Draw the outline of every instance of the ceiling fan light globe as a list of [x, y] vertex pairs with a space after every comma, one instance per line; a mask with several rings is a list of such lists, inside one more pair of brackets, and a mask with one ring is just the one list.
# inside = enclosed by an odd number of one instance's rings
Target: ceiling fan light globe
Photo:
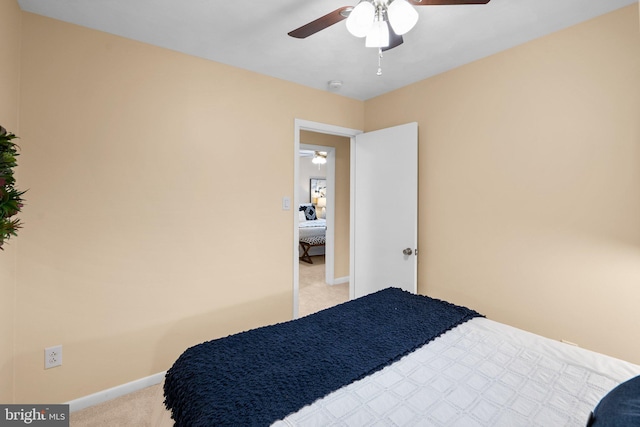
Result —
[[315, 164], [322, 165], [320, 164], [325, 164], [327, 161], [327, 152], [315, 151], [312, 159], [312, 163]]
[[389, 29], [388, 25], [386, 21], [375, 21], [370, 31], [367, 35], [365, 43], [366, 47], [370, 47], [381, 48], [389, 46]]
[[413, 28], [418, 21], [419, 15], [415, 8], [405, 0], [394, 0], [388, 7], [387, 11], [390, 24], [396, 34], [401, 35], [405, 34]]
[[349, 32], [356, 37], [365, 37], [370, 31], [374, 21], [375, 13], [375, 6], [367, 0], [363, 0], [352, 10], [347, 19], [346, 25]]

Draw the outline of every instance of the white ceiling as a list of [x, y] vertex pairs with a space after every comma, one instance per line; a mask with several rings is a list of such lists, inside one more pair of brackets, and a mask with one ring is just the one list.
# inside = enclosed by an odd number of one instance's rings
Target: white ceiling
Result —
[[547, 34], [631, 4], [637, 0], [492, 0], [487, 5], [417, 6], [420, 17], [417, 26], [404, 37], [404, 44], [385, 53], [382, 60], [383, 76], [377, 76], [377, 49], [364, 48], [364, 40], [349, 35], [344, 21], [305, 39], [290, 38], [287, 33], [342, 6], [356, 5], [357, 0], [258, 0], [254, 1], [188, 0], [17, 0], [23, 10], [242, 68], [322, 90], [328, 90], [329, 80], [342, 80], [344, 85], [337, 93], [354, 99], [365, 100]]

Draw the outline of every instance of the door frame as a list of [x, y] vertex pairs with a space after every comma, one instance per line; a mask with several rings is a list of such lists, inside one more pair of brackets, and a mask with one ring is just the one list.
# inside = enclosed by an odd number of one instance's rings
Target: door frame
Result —
[[[299, 167], [300, 132], [304, 130], [319, 133], [341, 136], [350, 138], [353, 147], [355, 135], [363, 133], [363, 130], [352, 129], [323, 123], [310, 121], [296, 118], [294, 122], [294, 180], [292, 211], [293, 223], [293, 319], [298, 318], [299, 280], [299, 235], [297, 207], [300, 203], [298, 187]], [[354, 293], [352, 285], [352, 270], [350, 266], [349, 289], [350, 299]], [[331, 232], [327, 234], [327, 240], [333, 245], [333, 226]], [[326, 280], [333, 282], [333, 275]], [[353, 247], [353, 241], [350, 241], [350, 247]], [[330, 271], [333, 273], [333, 264]], [[352, 200], [353, 191], [350, 196]], [[350, 213], [351, 221], [353, 217]], [[329, 170], [327, 170], [327, 175], [329, 174]], [[333, 258], [333, 252], [330, 256]], [[335, 165], [333, 170], [335, 173]], [[329, 217], [327, 221], [329, 225]]]

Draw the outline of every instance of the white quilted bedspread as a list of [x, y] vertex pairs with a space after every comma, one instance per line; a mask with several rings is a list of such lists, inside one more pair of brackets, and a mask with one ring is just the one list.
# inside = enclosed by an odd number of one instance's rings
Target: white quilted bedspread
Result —
[[326, 219], [318, 219], [316, 220], [312, 220], [299, 222], [299, 237], [301, 238], [325, 235], [326, 231]]
[[476, 318], [452, 330], [397, 362], [376, 373], [337, 391], [274, 424], [275, 427], [298, 426], [310, 427], [339, 426], [442, 426], [451, 427], [584, 426], [590, 413], [602, 396], [617, 384], [640, 373], [640, 367], [632, 364], [538, 336], [483, 318]]

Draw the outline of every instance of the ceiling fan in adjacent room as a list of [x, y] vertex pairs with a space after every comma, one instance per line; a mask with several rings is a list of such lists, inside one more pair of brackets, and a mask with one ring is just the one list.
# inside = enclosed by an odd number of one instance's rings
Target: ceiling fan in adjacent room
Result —
[[339, 8], [311, 22], [288, 33], [289, 36], [297, 38], [305, 38], [341, 21], [347, 19], [346, 25], [349, 32], [356, 37], [366, 37], [366, 46], [378, 48], [382, 51], [388, 50], [398, 46], [403, 43], [402, 35], [411, 30], [418, 20], [418, 13], [412, 6], [441, 5], [457, 5], [486, 4], [491, 0], [361, 0], [355, 7], [347, 6]]

